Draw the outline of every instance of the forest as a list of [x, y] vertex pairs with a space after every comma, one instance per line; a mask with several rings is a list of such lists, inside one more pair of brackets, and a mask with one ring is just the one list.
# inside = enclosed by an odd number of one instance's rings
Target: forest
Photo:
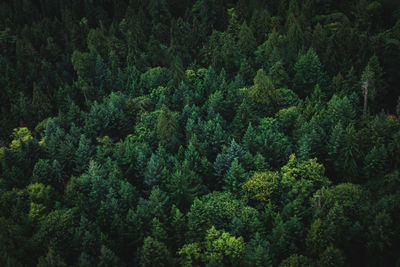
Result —
[[27, 266], [123, 266], [278, 266], [282, 267], [369, 266], [400, 266], [400, 1], [395, 0], [22, 0], [2, 0], [0, 4], [0, 266], [12, 267]]

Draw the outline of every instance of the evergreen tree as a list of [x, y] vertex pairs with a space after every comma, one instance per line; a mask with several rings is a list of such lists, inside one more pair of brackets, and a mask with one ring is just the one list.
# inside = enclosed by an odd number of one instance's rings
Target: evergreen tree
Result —
[[238, 46], [242, 54], [246, 55], [247, 56], [251, 56], [253, 53], [256, 47], [256, 40], [251, 29], [247, 26], [246, 22], [245, 22], [241, 25], [238, 40]]
[[298, 21], [291, 12], [288, 16], [287, 18], [287, 22], [288, 32], [287, 31], [288, 44], [291, 54], [287, 55], [290, 60], [291, 58], [295, 59], [297, 53], [299, 52], [303, 45], [304, 41], [304, 34]]
[[236, 195], [239, 195], [242, 183], [244, 183], [246, 177], [246, 173], [245, 171], [239, 162], [237, 158], [235, 158], [232, 162], [232, 164], [230, 168], [226, 173], [223, 178], [224, 184], [223, 189], [231, 192]]
[[163, 105], [157, 122], [157, 135], [159, 140], [162, 145], [173, 148], [177, 143], [178, 142], [177, 135], [177, 131], [178, 125], [174, 115], [173, 114], [168, 108], [167, 106]]
[[257, 74], [254, 79], [254, 84], [249, 90], [249, 95], [255, 102], [263, 104], [270, 104], [276, 107], [278, 105], [279, 101], [279, 92], [275, 89], [273, 84], [269, 77], [266, 75], [263, 69], [257, 70]]
[[93, 156], [93, 151], [91, 147], [91, 143], [89, 139], [83, 134], [82, 134], [80, 138], [78, 147], [75, 153], [74, 161], [75, 165], [74, 171], [79, 174], [80, 174], [86, 171], [88, 167], [92, 154]]
[[244, 135], [247, 129], [251, 122], [254, 122], [256, 117], [254, 116], [246, 99], [245, 97], [240, 105], [234, 118], [232, 122], [232, 124], [234, 128], [234, 136], [239, 139]]
[[250, 22], [250, 26], [253, 32], [258, 44], [262, 43], [266, 38], [267, 33], [269, 32], [270, 26], [270, 22], [271, 18], [270, 14], [267, 9], [255, 9], [251, 18]]
[[165, 244], [151, 237], [147, 237], [144, 239], [140, 260], [140, 266], [146, 267], [149, 266], [168, 266], [170, 262], [170, 254]]
[[296, 91], [299, 95], [304, 96], [308, 96], [311, 92], [311, 91], [317, 83], [321, 86], [325, 86], [326, 79], [326, 75], [323, 70], [323, 66], [314, 50], [315, 49], [310, 48], [305, 54], [299, 54], [298, 58], [294, 66], [294, 71], [295, 73], [293, 82], [293, 86]]
[[328, 38], [327, 33], [324, 27], [319, 23], [318, 22], [316, 26], [315, 26], [312, 34], [311, 47], [315, 49], [316, 53], [321, 56], [322, 60], [323, 59], [325, 54], [328, 41]]
[[162, 174], [162, 167], [159, 162], [159, 160], [155, 154], [152, 154], [149, 161], [148, 161], [144, 174], [144, 180], [143, 182], [146, 187], [150, 189], [154, 186], [157, 185], [161, 182]]
[[382, 147], [377, 148], [374, 146], [371, 150], [366, 156], [364, 160], [364, 166], [363, 170], [367, 179], [369, 180], [376, 179], [383, 177], [386, 173], [388, 169], [388, 164], [387, 166], [388, 158], [387, 151], [384, 145], [380, 146]]
[[288, 86], [289, 78], [289, 77], [281, 61], [278, 61], [270, 68], [269, 72], [269, 76], [275, 87], [280, 88], [284, 88]]
[[46, 94], [39, 86], [38, 84], [34, 83], [33, 88], [32, 104], [35, 109], [37, 110], [37, 114], [39, 115], [39, 120], [41, 120], [47, 117], [51, 114], [53, 107], [51, 102], [49, 98]]
[[244, 148], [250, 152], [255, 153], [253, 152], [257, 151], [256, 137], [257, 135], [251, 123], [250, 123], [242, 140]]
[[192, 170], [186, 165], [182, 166], [178, 166], [176, 171], [170, 178], [166, 185], [167, 188], [170, 193], [172, 200], [176, 203], [177, 207], [185, 211], [189, 208], [194, 199], [199, 195], [201, 195], [204, 190], [200, 177]]

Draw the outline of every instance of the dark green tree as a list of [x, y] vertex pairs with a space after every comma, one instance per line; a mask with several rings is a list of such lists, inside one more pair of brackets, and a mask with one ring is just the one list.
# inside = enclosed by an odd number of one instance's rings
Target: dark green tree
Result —
[[236, 195], [239, 195], [241, 190], [241, 186], [244, 182], [246, 178], [246, 173], [245, 171], [241, 165], [238, 160], [238, 158], [235, 158], [232, 162], [232, 164], [230, 168], [226, 173], [223, 178], [224, 184], [223, 189], [231, 192]]
[[184, 211], [188, 210], [188, 209], [193, 201], [197, 196], [201, 195], [204, 190], [205, 189], [199, 176], [185, 164], [186, 165], [176, 167], [176, 171], [169, 179], [166, 186], [170, 194], [172, 200], [176, 203], [177, 207]]
[[140, 266], [146, 267], [149, 266], [153, 267], [158, 266], [168, 266], [171, 261], [170, 256], [168, 249], [165, 244], [162, 243], [151, 237], [146, 237], [144, 240], [143, 245], [141, 249]]
[[144, 180], [143, 182], [145, 186], [149, 189], [150, 189], [154, 186], [160, 184], [162, 177], [162, 167], [160, 164], [158, 157], [154, 154], [152, 154], [147, 164], [146, 168], [144, 172]]
[[242, 54], [246, 56], [251, 56], [253, 53], [257, 45], [256, 40], [251, 29], [247, 25], [245, 21], [240, 27], [240, 31], [238, 37], [238, 46]]
[[168, 108], [167, 106], [163, 105], [158, 119], [156, 128], [157, 132], [157, 136], [160, 141], [160, 143], [164, 146], [174, 147], [174, 145], [176, 145], [178, 141], [177, 132], [178, 125], [174, 115]]
[[294, 71], [295, 73], [293, 82], [293, 86], [296, 91], [299, 95], [304, 97], [309, 95], [316, 84], [318, 84], [321, 86], [325, 86], [326, 80], [326, 75], [323, 69], [323, 66], [318, 57], [314, 49], [310, 48], [305, 54], [300, 54], [300, 52], [294, 67]]

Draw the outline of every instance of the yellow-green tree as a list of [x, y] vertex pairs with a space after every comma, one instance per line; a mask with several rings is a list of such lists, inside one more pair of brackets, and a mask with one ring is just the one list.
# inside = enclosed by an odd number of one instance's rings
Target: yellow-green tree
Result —
[[264, 202], [269, 201], [274, 193], [277, 191], [280, 178], [279, 174], [276, 172], [267, 171], [269, 172], [258, 172], [253, 175], [243, 186], [243, 188], [246, 192], [249, 198]]
[[278, 104], [279, 100], [279, 91], [275, 89], [273, 84], [270, 78], [268, 77], [263, 69], [259, 69], [254, 79], [254, 84], [253, 86], [249, 88], [249, 95], [255, 102], [263, 104], [272, 104], [275, 108]]

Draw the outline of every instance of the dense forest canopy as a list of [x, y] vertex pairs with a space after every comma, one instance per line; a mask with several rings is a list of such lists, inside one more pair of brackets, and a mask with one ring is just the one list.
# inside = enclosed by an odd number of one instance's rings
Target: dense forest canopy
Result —
[[400, 2], [396, 0], [135, 0], [126, 1], [105, 0], [2, 0], [0, 7], [0, 266], [366, 266], [400, 266]]

